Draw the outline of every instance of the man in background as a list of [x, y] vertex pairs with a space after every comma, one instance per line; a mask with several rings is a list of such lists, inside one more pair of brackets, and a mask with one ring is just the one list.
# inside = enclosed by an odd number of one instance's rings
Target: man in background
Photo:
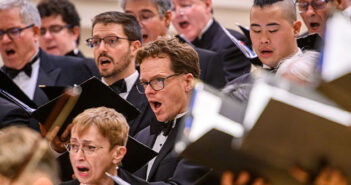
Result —
[[82, 53], [78, 48], [80, 40], [80, 18], [78, 13], [73, 3], [68, 0], [43, 0], [38, 3], [37, 7], [39, 11], [42, 21], [40, 32], [40, 40], [39, 38], [40, 47], [46, 52], [53, 55], [62, 56], [71, 56], [83, 58], [88, 65], [90, 69], [94, 72], [94, 75], [99, 77], [98, 73], [99, 74], [93, 59], [87, 58]]
[[[163, 37], [168, 36], [168, 30], [170, 25], [172, 13], [171, 11], [172, 5], [172, 0], [121, 0], [121, 6], [127, 14], [128, 13], [134, 15], [137, 19], [142, 28], [143, 42], [144, 45], [150, 42], [155, 40], [159, 37]], [[200, 79], [205, 82], [217, 88], [222, 88], [225, 84], [224, 72], [220, 61], [221, 57], [216, 53], [211, 51], [198, 48], [194, 46], [190, 43], [187, 43], [194, 47], [199, 56], [201, 73], [200, 74]], [[183, 42], [186, 42], [182, 37], [178, 36], [176, 37]]]
[[213, 13], [212, 0], [173, 0], [173, 13], [172, 22], [177, 31], [196, 46], [200, 48], [211, 50], [218, 53], [222, 58], [223, 69], [225, 73], [226, 80], [230, 81], [246, 73], [250, 72], [251, 63], [250, 62], [232, 41], [227, 34], [229, 32], [233, 36], [237, 39], [245, 42], [246, 40], [244, 36], [236, 31], [227, 29], [228, 32], [223, 31], [225, 28], [213, 18]]

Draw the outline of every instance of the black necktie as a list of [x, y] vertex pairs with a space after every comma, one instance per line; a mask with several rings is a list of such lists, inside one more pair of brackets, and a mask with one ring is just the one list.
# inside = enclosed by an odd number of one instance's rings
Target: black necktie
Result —
[[154, 135], [152, 134], [159, 135], [163, 130], [163, 135], [166, 136], [168, 136], [173, 126], [174, 122], [174, 120], [171, 120], [165, 123], [166, 122], [160, 122], [154, 121], [156, 122], [151, 122], [150, 127], [150, 131], [152, 135]]
[[32, 71], [32, 64], [39, 58], [39, 54], [37, 54], [31, 61], [26, 64], [23, 68], [18, 70], [16, 69], [9, 68], [5, 66], [4, 67], [3, 69], [6, 74], [12, 79], [16, 77], [21, 71], [24, 71], [27, 76], [30, 77], [31, 77]]
[[127, 88], [126, 83], [124, 79], [122, 79], [118, 81], [111, 85], [109, 86], [118, 94], [127, 92]]

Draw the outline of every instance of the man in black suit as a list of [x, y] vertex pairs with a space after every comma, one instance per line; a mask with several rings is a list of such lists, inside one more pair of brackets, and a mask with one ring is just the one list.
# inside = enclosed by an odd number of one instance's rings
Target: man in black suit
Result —
[[37, 105], [41, 105], [47, 102], [48, 98], [38, 86], [41, 85], [64, 86], [78, 84], [92, 76], [92, 73], [84, 62], [80, 59], [65, 57], [58, 57], [47, 54], [38, 48], [38, 41], [40, 33], [40, 25], [41, 23], [40, 16], [37, 9], [32, 4], [27, 1], [19, 1], [12, 0], [8, 1], [0, 1], [0, 15], [2, 19], [0, 23], [0, 50], [4, 65], [2, 69], [25, 93], [28, 97], [34, 101]]
[[[232, 41], [224, 30], [225, 28], [216, 21], [213, 16], [212, 0], [189, 0], [183, 1], [177, 0], [173, 0], [173, 14], [172, 22], [179, 34], [184, 35], [185, 38], [190, 41], [196, 46], [200, 48], [211, 50], [218, 53], [222, 56], [223, 68], [227, 82], [230, 81], [250, 71], [250, 62]], [[227, 29], [229, 33], [239, 40], [245, 42], [246, 40], [243, 35], [236, 31]]]
[[[144, 45], [148, 43], [157, 39], [158, 37], [167, 36], [172, 14], [171, 10], [172, 4], [171, 0], [156, 1], [158, 0], [123, 0], [121, 2], [121, 6], [127, 14], [128, 13], [134, 15], [137, 19], [142, 28], [143, 40]], [[209, 50], [206, 50], [196, 47], [190, 43], [189, 43], [195, 49], [199, 56], [200, 62], [200, 79], [205, 82], [217, 88], [222, 88], [226, 83], [223, 69], [221, 61], [220, 63], [221, 58], [218, 54]], [[183, 42], [188, 42], [182, 36], [176, 36]]]
[[0, 94], [0, 129], [10, 125], [29, 125], [29, 114], [24, 110], [15, 104], [4, 97]]
[[161, 38], [142, 48], [138, 51], [136, 60], [140, 66], [140, 84], [137, 86], [139, 91], [145, 93], [151, 107], [157, 118], [157, 122], [155, 122], [138, 133], [135, 137], [137, 139], [159, 153], [159, 155], [150, 161], [148, 165], [138, 170], [135, 174], [131, 174], [122, 169], [118, 170], [118, 175], [124, 180], [132, 184], [179, 184], [186, 185], [195, 184], [200, 179], [206, 176], [209, 170], [203, 167], [192, 164], [185, 159], [179, 158], [173, 151], [178, 133], [182, 131], [180, 127], [180, 121], [186, 113], [187, 106], [194, 83], [195, 78], [198, 78], [200, 70], [198, 57], [194, 49], [187, 44], [181, 43], [175, 38], [171, 39]]
[[145, 96], [137, 91], [136, 85], [139, 81], [139, 73], [135, 67], [135, 58], [137, 50], [141, 47], [141, 28], [134, 16], [118, 12], [105, 12], [94, 17], [92, 27], [92, 38], [87, 40], [88, 45], [92, 47], [96, 64], [102, 77], [102, 81], [109, 85], [114, 90], [123, 98], [130, 102], [140, 110], [141, 114], [134, 120], [129, 122], [130, 128], [129, 135], [134, 136], [139, 131], [149, 125], [149, 123], [155, 119], [155, 116], [150, 107]]
[[39, 11], [41, 18], [41, 29], [39, 42], [42, 49], [46, 52], [53, 55], [62, 56], [71, 56], [83, 58], [95, 76], [99, 77], [99, 73], [94, 61], [92, 58], [86, 58], [83, 54], [78, 48], [80, 40], [80, 18], [78, 13], [73, 3], [68, 0], [43, 0], [38, 3], [37, 7]]

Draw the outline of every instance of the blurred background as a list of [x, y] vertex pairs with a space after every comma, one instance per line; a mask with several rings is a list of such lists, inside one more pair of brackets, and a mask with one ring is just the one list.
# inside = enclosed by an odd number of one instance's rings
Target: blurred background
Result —
[[[93, 54], [91, 49], [85, 45], [85, 40], [90, 37], [91, 31], [91, 19], [96, 15], [103, 12], [108, 11], [122, 11], [118, 0], [71, 0], [75, 5], [81, 17], [81, 24], [82, 30], [80, 48], [83, 53], [87, 56], [92, 57]], [[236, 24], [239, 24], [248, 27], [249, 25], [249, 13], [253, 0], [213, 0], [214, 14], [215, 18], [223, 25], [228, 28], [239, 30]], [[40, 0], [29, 0], [36, 5]], [[174, 28], [170, 28], [171, 33], [175, 33]], [[307, 29], [304, 26], [302, 32]], [[0, 66], [3, 64], [0, 58]]]

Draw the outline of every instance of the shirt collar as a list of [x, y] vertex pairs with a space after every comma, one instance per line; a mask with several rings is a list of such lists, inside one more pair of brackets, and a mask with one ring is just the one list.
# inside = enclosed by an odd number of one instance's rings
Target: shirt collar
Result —
[[203, 29], [198, 37], [200, 39], [201, 39], [203, 35], [210, 27], [214, 21], [213, 18], [211, 18]]

